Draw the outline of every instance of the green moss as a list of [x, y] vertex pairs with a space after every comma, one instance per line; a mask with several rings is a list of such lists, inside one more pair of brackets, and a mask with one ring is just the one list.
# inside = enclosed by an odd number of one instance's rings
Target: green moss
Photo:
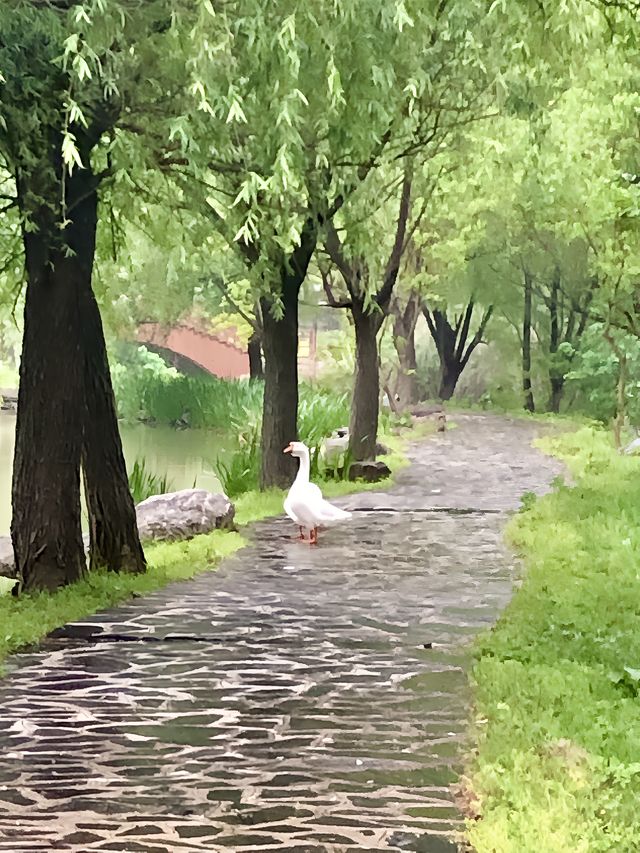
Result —
[[[240, 549], [246, 542], [241, 530], [250, 523], [282, 514], [285, 492], [275, 490], [267, 492], [247, 492], [236, 501], [236, 520], [241, 532], [235, 533], [218, 531], [183, 542], [150, 545], [145, 549], [148, 562], [148, 571], [140, 576], [105, 572], [94, 572], [81, 581], [51, 594], [22, 595], [18, 600], [7, 594], [13, 584], [0, 578], [0, 662], [8, 655], [26, 646], [36, 643], [57, 627], [118, 604], [132, 597], [150, 593], [174, 581], [185, 580], [217, 566], [222, 559]], [[382, 437], [393, 452], [387, 458], [394, 473], [408, 464], [403, 449], [408, 441], [424, 436], [428, 430], [405, 432], [402, 436]], [[321, 486], [326, 495], [333, 498], [367, 489], [385, 488], [389, 483], [371, 484], [344, 482], [329, 482]]]
[[483, 818], [469, 825], [469, 839], [479, 853], [634, 851], [640, 849], [640, 813], [635, 802], [640, 779], [640, 461], [616, 453], [606, 432], [585, 426], [574, 433], [544, 440], [544, 447], [567, 461], [575, 486], [559, 485], [551, 495], [529, 502], [508, 528], [508, 536], [525, 558], [524, 582], [495, 628], [480, 639], [475, 671], [478, 752], [470, 770], [472, 788]]

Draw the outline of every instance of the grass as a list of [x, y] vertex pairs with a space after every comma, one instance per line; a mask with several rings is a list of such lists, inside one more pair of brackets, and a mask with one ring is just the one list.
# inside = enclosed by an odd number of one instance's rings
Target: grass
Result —
[[[79, 582], [53, 593], [26, 594], [17, 599], [7, 594], [13, 583], [0, 578], [0, 667], [8, 655], [37, 643], [57, 627], [113, 606], [136, 596], [148, 594], [174, 581], [185, 580], [215, 567], [223, 559], [240, 549], [246, 542], [241, 530], [250, 523], [282, 514], [284, 491], [273, 490], [265, 493], [254, 491], [243, 493], [236, 502], [236, 520], [240, 533], [217, 531], [183, 542], [155, 544], [145, 547], [149, 569], [142, 575], [117, 574], [104, 571], [94, 572]], [[392, 452], [386, 459], [395, 474], [408, 464], [404, 451], [407, 442], [428, 435], [429, 429], [417, 428], [401, 436], [384, 436], [384, 440]], [[333, 498], [356, 492], [385, 487], [385, 483], [375, 484], [342, 481], [322, 484], [326, 496]]]
[[543, 499], [526, 498], [524, 510], [512, 521], [507, 534], [526, 559], [525, 580], [495, 628], [480, 640], [475, 673], [477, 717], [474, 725], [479, 748], [470, 768], [470, 785], [481, 819], [469, 824], [469, 840], [479, 853], [595, 853], [599, 851], [633, 852], [640, 849], [640, 812], [636, 806], [640, 782], [640, 461], [616, 453], [607, 432], [584, 426], [575, 433], [546, 440], [546, 448], [565, 459], [576, 484], [573, 488], [562, 485]]

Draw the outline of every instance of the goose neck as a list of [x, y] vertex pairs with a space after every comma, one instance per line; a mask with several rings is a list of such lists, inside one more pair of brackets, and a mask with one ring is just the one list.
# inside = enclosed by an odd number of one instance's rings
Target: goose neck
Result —
[[295, 481], [300, 484], [309, 482], [310, 472], [310, 459], [308, 450], [304, 450], [299, 457], [299, 470]]

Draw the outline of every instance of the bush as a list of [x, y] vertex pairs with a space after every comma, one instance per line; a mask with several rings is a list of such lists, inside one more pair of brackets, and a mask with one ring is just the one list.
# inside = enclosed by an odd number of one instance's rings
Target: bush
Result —
[[[603, 337], [603, 324], [594, 322], [584, 333], [579, 350], [574, 354], [572, 369], [567, 378], [567, 391], [575, 396], [574, 408], [583, 413], [604, 423], [608, 423], [616, 414], [616, 388], [619, 367], [618, 360], [607, 341]], [[632, 424], [640, 425], [640, 341], [637, 337], [617, 332], [618, 343], [627, 356], [626, 409]]]

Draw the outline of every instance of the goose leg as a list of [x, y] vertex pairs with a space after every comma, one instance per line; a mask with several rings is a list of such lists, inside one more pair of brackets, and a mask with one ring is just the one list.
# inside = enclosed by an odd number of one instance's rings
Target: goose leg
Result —
[[299, 526], [300, 533], [299, 535], [299, 539], [303, 541], [305, 541], [304, 528], [301, 526]]
[[318, 543], [318, 528], [316, 527], [314, 528], [313, 528], [310, 535], [310, 539], [309, 541], [310, 545], [317, 545]]

